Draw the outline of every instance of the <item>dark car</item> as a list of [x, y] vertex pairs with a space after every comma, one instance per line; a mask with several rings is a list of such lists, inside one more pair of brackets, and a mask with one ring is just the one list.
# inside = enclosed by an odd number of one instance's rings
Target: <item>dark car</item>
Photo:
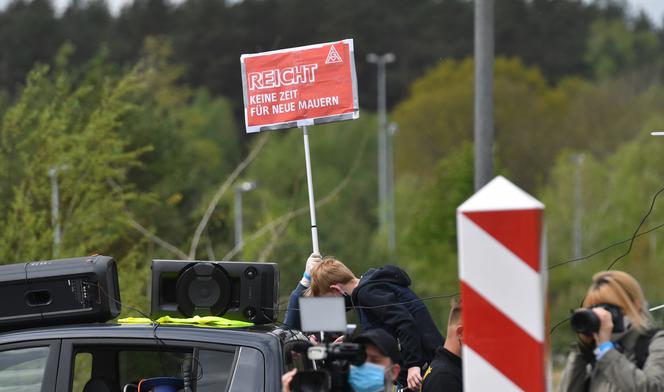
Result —
[[140, 380], [171, 377], [187, 385], [175, 389], [202, 392], [241, 391], [280, 391], [283, 368], [283, 335], [270, 326], [235, 329], [224, 329], [190, 326], [125, 325], [91, 323], [93, 324], [59, 326], [20, 330], [0, 333], [0, 392], [76, 392], [137, 391]]

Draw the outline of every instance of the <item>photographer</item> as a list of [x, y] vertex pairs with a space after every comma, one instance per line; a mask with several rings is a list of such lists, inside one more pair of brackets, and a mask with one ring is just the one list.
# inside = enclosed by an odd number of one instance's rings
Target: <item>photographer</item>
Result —
[[[406, 272], [395, 266], [389, 265], [376, 269], [370, 269], [358, 279], [343, 263], [333, 258], [326, 258], [325, 260], [313, 262], [310, 274], [310, 286], [305, 294], [315, 296], [344, 296], [347, 300], [347, 304], [355, 308], [363, 330], [367, 331], [376, 328], [384, 329], [399, 341], [407, 375], [402, 375], [402, 379], [413, 391], [421, 386], [421, 369], [433, 360], [437, 347], [444, 345], [444, 340], [437, 328], [426, 307], [419, 298], [409, 287], [411, 282]], [[300, 319], [294, 301], [295, 291], [289, 304], [287, 320]]]
[[[359, 366], [351, 366], [348, 381], [354, 392], [376, 392], [380, 391], [389, 392], [396, 389], [394, 383], [400, 371], [400, 365], [401, 359], [397, 343], [391, 335], [382, 329], [374, 329], [364, 332], [355, 339], [353, 343], [358, 343], [363, 345], [366, 355], [366, 362]], [[298, 370], [294, 369], [282, 375], [282, 387], [284, 392], [291, 392], [291, 383]]]
[[652, 328], [652, 322], [641, 287], [631, 275], [620, 271], [606, 271], [595, 274], [591, 285], [583, 302], [583, 309], [577, 310], [572, 317], [572, 327], [578, 334], [577, 348], [569, 355], [560, 386], [560, 391], [664, 391], [664, 332]]

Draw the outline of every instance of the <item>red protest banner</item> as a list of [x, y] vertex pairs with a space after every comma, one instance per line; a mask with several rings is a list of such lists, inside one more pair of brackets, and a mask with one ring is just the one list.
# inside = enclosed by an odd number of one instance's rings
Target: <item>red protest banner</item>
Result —
[[353, 39], [346, 39], [341, 41], [300, 47], [254, 54], [243, 54], [241, 58], [246, 130], [248, 133], [316, 124], [328, 122], [355, 119], [359, 117], [359, 109], [354, 58]]

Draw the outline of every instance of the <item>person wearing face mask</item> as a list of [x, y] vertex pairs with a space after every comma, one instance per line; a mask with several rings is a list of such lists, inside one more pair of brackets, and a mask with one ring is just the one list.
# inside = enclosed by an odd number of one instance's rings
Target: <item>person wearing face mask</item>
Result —
[[349, 378], [349, 383], [355, 392], [393, 391], [397, 390], [398, 386], [397, 379], [401, 369], [401, 356], [397, 342], [389, 333], [382, 329], [373, 329], [364, 332], [354, 339], [355, 343], [363, 344], [367, 357], [366, 362], [362, 365], [357, 367], [351, 366]]
[[[591, 335], [579, 334], [577, 346], [570, 354], [561, 380], [560, 391], [609, 392], [616, 391], [637, 391], [660, 392], [664, 391], [664, 331], [653, 329], [653, 324], [640, 284], [630, 275], [621, 271], [606, 271], [595, 274], [582, 306], [591, 310], [599, 321], [599, 329]], [[614, 332], [613, 314], [604, 306], [615, 306], [621, 311], [624, 330]]]
[[463, 326], [461, 316], [461, 303], [454, 298], [451, 302], [451, 308], [448, 321], [447, 333], [444, 346], [439, 348], [434, 359], [423, 377], [422, 392], [463, 392], [461, 351], [463, 339]]
[[[365, 350], [366, 355], [366, 359], [365, 363], [359, 366], [351, 366], [348, 380], [350, 385], [354, 392], [392, 392], [397, 390], [398, 385], [395, 385], [396, 379], [400, 372], [401, 355], [396, 340], [388, 333], [381, 329], [372, 329], [361, 334], [353, 340], [356, 343], [362, 344]], [[290, 385], [293, 378], [297, 372], [296, 368], [282, 375], [282, 388], [283, 392], [291, 392]]]
[[327, 258], [314, 265], [311, 271], [311, 284], [305, 295], [318, 296], [344, 296], [356, 311], [361, 325], [364, 331], [381, 328], [398, 340], [405, 370], [399, 380], [413, 390], [419, 389], [421, 385], [421, 371], [433, 360], [437, 348], [444, 345], [444, 340], [423, 302], [409, 287], [411, 282], [405, 271], [393, 265], [370, 269], [359, 278], [340, 261], [333, 258]]

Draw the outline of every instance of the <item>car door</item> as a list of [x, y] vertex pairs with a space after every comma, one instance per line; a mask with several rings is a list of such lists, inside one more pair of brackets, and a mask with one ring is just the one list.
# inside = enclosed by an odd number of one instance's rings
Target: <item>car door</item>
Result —
[[251, 391], [264, 391], [264, 356], [254, 348], [204, 342], [194, 342], [190, 341], [117, 338], [87, 338], [85, 339], [64, 339], [62, 345], [57, 392], [87, 392], [98, 389], [134, 392], [141, 381], [167, 377], [187, 381], [195, 392]]
[[44, 340], [6, 344], [0, 345], [0, 389], [4, 392], [54, 392], [55, 388], [58, 366], [58, 361], [61, 344], [59, 340]]

